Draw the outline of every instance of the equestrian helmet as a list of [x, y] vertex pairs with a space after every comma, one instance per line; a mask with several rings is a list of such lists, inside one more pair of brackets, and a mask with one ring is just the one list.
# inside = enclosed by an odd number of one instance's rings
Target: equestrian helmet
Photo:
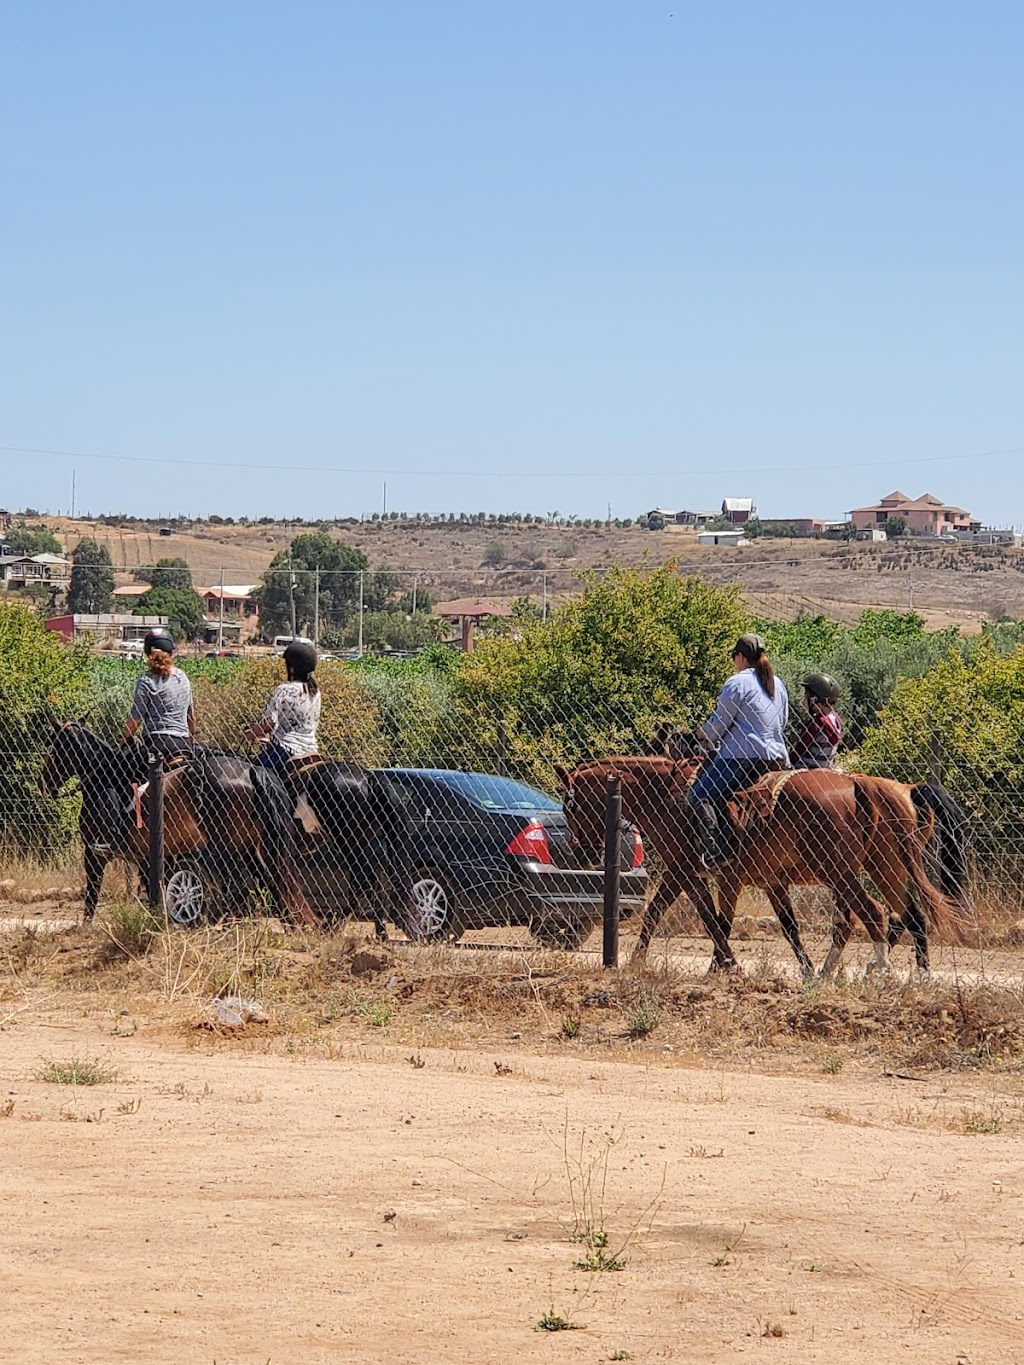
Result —
[[752, 663], [756, 663], [759, 658], [764, 654], [766, 647], [764, 639], [756, 634], [751, 633], [742, 635], [738, 640], [733, 651], [733, 655], [740, 654]]
[[147, 656], [155, 649], [161, 650], [169, 654], [173, 654], [175, 650], [175, 641], [169, 630], [159, 628], [147, 632], [144, 638], [144, 652]]
[[317, 652], [315, 646], [308, 640], [293, 640], [286, 648], [283, 656], [286, 667], [290, 673], [301, 679], [308, 677], [315, 670], [317, 663]]
[[829, 675], [822, 673], [811, 673], [803, 680], [803, 687], [820, 701], [833, 706], [838, 701], [841, 694], [841, 688], [835, 679]]

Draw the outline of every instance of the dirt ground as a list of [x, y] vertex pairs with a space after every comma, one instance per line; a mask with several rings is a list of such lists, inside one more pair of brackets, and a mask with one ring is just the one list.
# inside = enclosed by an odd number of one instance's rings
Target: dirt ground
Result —
[[[823, 1052], [820, 1042], [716, 1051], [714, 1037], [697, 1049], [689, 1019], [707, 1006], [718, 1031], [763, 993], [789, 1012], [805, 1009], [795, 984], [747, 980], [720, 987], [681, 977], [663, 1001], [665, 1025], [632, 1042], [604, 1018], [598, 972], [581, 981], [580, 1036], [559, 1027], [562, 992], [577, 988], [565, 957], [523, 958], [514, 978], [497, 974], [482, 951], [383, 961], [372, 989], [349, 956], [317, 959], [298, 940], [237, 942], [236, 957], [262, 973], [269, 1019], [229, 1034], [210, 1028], [194, 996], [140, 986], [146, 966], [114, 953], [101, 932], [53, 928], [26, 941], [6, 930], [0, 1012], [0, 1122], [4, 1358], [22, 1362], [279, 1362], [732, 1361], [742, 1356], [835, 1364], [873, 1360], [982, 1365], [1019, 1361], [1024, 1353], [1024, 1079], [1019, 1066], [972, 1072], [895, 1066], [876, 1042]], [[48, 1065], [93, 1062], [101, 1083], [72, 1085], [46, 1080]], [[321, 1007], [320, 1026], [303, 1028], [287, 983], [300, 979]], [[826, 1020], [855, 1003], [824, 993], [805, 1018]], [[603, 1255], [623, 1268], [585, 1271], [574, 1263]], [[326, 1010], [348, 985], [356, 1009]], [[545, 1314], [578, 1330], [535, 1331]], [[602, 1236], [572, 1240], [581, 1221]], [[480, 990], [493, 970], [491, 1009]], [[388, 997], [394, 1016], [367, 1007]]]

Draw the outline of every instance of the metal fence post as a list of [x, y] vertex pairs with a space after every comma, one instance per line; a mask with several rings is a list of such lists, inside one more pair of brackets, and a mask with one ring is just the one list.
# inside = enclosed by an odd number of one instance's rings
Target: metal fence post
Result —
[[621, 826], [622, 803], [621, 792], [621, 777], [617, 774], [608, 774], [605, 799], [604, 890], [603, 923], [603, 968], [618, 968], [619, 946], [621, 866], [622, 831]]
[[164, 793], [163, 786], [164, 774], [162, 758], [150, 755], [148, 774], [148, 837], [148, 896], [150, 905], [154, 911], [163, 912], [164, 852]]
[[[942, 746], [941, 735], [936, 731], [931, 735], [930, 758], [930, 783], [941, 790], [943, 779]], [[944, 862], [943, 843], [943, 833], [941, 822], [937, 820], [932, 835], [930, 852], [931, 860], [938, 875], [939, 886], [943, 885], [945, 880], [943, 873]]]
[[507, 736], [503, 718], [499, 718], [497, 722], [497, 745], [496, 764], [498, 776], [507, 777], [507, 763], [506, 759], [507, 749]]

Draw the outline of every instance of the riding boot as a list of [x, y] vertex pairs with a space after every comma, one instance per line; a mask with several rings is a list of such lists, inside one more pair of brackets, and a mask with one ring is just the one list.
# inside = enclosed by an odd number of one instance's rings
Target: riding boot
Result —
[[728, 861], [731, 855], [727, 837], [721, 827], [718, 808], [715, 802], [706, 800], [695, 803], [693, 807], [694, 813], [704, 844], [703, 861], [705, 866], [710, 869]]

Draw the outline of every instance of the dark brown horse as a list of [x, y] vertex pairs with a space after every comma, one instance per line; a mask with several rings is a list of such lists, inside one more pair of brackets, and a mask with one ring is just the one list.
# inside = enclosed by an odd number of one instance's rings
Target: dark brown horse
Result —
[[718, 873], [720, 904], [715, 907], [701, 859], [702, 841], [685, 799], [686, 788], [700, 764], [697, 760], [620, 756], [582, 765], [572, 772], [558, 771], [566, 789], [565, 810], [572, 832], [582, 848], [597, 849], [603, 836], [603, 799], [609, 772], [622, 777], [623, 816], [636, 826], [666, 867], [662, 882], [645, 915], [635, 954], [644, 955], [663, 912], [684, 892], [691, 898], [713, 943], [712, 970], [737, 966], [728, 938], [740, 886], [751, 885], [764, 889], [805, 975], [813, 970], [802, 944], [788, 888], [794, 884], [819, 884], [831, 888], [836, 904], [832, 944], [821, 974], [833, 973], [852, 931], [852, 916], [860, 918], [875, 948], [874, 967], [883, 968], [887, 960], [886, 909], [866, 891], [858, 874], [863, 868], [895, 911], [903, 911], [913, 887], [927, 930], [957, 939], [959, 931], [954, 905], [929, 881], [922, 862], [920, 833], [913, 804], [897, 784], [878, 779], [860, 779], [830, 770], [798, 770], [765, 778], [753, 794], [731, 804], [742, 823], [734, 860]]
[[[233, 756], [200, 751], [193, 762], [167, 773], [164, 780], [165, 856], [169, 863], [186, 855], [200, 855], [219, 865], [229, 879], [246, 867], [268, 888], [278, 910], [315, 926], [318, 922], [302, 891], [294, 864], [292, 803], [279, 778]], [[93, 919], [106, 866], [116, 855], [109, 849], [109, 805], [112, 793], [124, 818], [122, 856], [142, 873], [148, 859], [148, 830], [129, 818], [134, 784], [144, 780], [146, 763], [142, 749], [116, 750], [78, 720], [55, 726], [55, 734], [38, 779], [42, 793], [52, 799], [74, 777], [80, 781], [82, 801], [78, 825], [84, 848], [86, 883], [84, 918]]]

